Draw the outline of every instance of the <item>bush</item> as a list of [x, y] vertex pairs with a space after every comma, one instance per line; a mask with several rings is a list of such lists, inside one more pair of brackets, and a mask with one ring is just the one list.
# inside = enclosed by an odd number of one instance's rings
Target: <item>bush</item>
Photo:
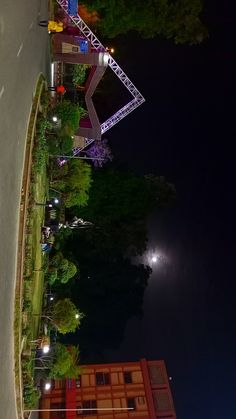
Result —
[[50, 266], [52, 266], [58, 268], [63, 258], [63, 256], [61, 252], [57, 252], [50, 260]]
[[24, 311], [28, 311], [31, 310], [32, 306], [32, 302], [30, 300], [26, 299], [24, 299], [23, 305], [23, 309]]
[[47, 109], [51, 103], [51, 99], [50, 94], [48, 91], [44, 91], [41, 96], [40, 101], [41, 104], [44, 109], [47, 110]]
[[64, 135], [60, 137], [59, 136], [59, 141], [60, 153], [63, 155], [71, 152], [73, 147], [73, 140], [71, 136], [72, 135]]
[[61, 266], [61, 269], [59, 273], [60, 277], [60, 281], [63, 283], [67, 283], [72, 277], [74, 277], [77, 272], [77, 268], [75, 264], [73, 262], [66, 260], [68, 259], [63, 259], [63, 261], [67, 261], [67, 262], [66, 266], [65, 263], [63, 269]]
[[45, 119], [40, 119], [37, 123], [37, 134], [34, 148], [33, 153], [33, 163], [34, 163], [32, 167], [33, 172], [39, 173], [40, 172], [45, 169], [48, 152], [48, 150], [46, 138], [46, 131], [52, 127], [51, 123]]
[[53, 285], [58, 278], [58, 275], [57, 268], [53, 268], [54, 267], [50, 268], [50, 269], [47, 274], [47, 280], [48, 280], [50, 285]]
[[62, 126], [63, 127], [67, 126], [75, 132], [78, 129], [81, 116], [83, 115], [85, 111], [80, 107], [68, 101], [65, 100], [61, 102], [56, 106], [55, 111], [56, 115], [60, 118]]
[[73, 73], [72, 80], [73, 84], [77, 84], [79, 85], [84, 84], [85, 81], [87, 76], [87, 71], [90, 66], [86, 64], [77, 64], [73, 66]]
[[35, 387], [33, 383], [29, 383], [24, 386], [23, 397], [24, 395], [24, 407], [28, 409], [30, 409], [36, 407], [39, 399], [40, 398], [40, 394], [39, 390]]
[[58, 138], [56, 137], [51, 137], [47, 139], [48, 150], [51, 155], [56, 155], [60, 154], [59, 143]]

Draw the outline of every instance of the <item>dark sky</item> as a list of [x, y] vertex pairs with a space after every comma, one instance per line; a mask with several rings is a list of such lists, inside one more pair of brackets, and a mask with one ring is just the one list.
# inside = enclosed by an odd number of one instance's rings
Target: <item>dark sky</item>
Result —
[[153, 271], [145, 296], [143, 319], [132, 319], [127, 326], [125, 340], [117, 352], [107, 353], [107, 361], [134, 360], [142, 357], [165, 360], [172, 380], [172, 386], [178, 419], [236, 419], [235, 393], [236, 367], [235, 309], [236, 285], [235, 219], [236, 215], [235, 196], [236, 87], [236, 23], [235, 12], [228, 1], [206, 1], [204, 19], [210, 31], [210, 39], [199, 47], [176, 46], [160, 39], [144, 40], [134, 36], [121, 38], [115, 43], [117, 60], [146, 98], [146, 103], [121, 122], [109, 132], [115, 155], [132, 169], [140, 173], [152, 173], [164, 176], [176, 185], [178, 196], [174, 209], [157, 212], [151, 217], [149, 227], [149, 248], [158, 250], [166, 257]]

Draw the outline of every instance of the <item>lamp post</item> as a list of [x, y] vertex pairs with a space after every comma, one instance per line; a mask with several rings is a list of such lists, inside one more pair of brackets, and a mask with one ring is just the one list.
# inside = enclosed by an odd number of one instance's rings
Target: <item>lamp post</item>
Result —
[[35, 202], [35, 205], [38, 206], [52, 208], [53, 206], [53, 204], [59, 204], [59, 200], [58, 198], [54, 198], [53, 201], [54, 202], [47, 202], [41, 203], [39, 202]]
[[106, 159], [104, 158], [95, 157], [79, 156], [62, 155], [50, 155], [50, 157], [59, 158], [72, 159], [76, 159], [93, 160], [103, 161]]
[[36, 207], [37, 206], [46, 207], [52, 208], [54, 206], [50, 203], [43, 203], [35, 202]]
[[78, 408], [52, 409], [34, 409], [24, 410], [24, 413], [39, 412], [77, 412], [90, 411], [127, 411], [134, 410], [133, 406], [132, 408], [121, 408], [117, 407], [119, 408]]

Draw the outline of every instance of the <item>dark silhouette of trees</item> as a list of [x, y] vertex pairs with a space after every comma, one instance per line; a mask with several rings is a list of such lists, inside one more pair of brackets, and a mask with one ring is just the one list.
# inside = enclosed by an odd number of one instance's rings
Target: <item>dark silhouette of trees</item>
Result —
[[77, 229], [73, 230], [68, 240], [64, 239], [62, 251], [66, 258], [76, 261], [80, 267], [80, 280], [74, 282], [73, 278], [61, 292], [72, 300], [85, 313], [85, 317], [80, 327], [79, 334], [71, 336], [71, 342], [79, 342], [83, 362], [97, 361], [104, 349], [117, 347], [121, 342], [128, 319], [134, 316], [141, 316], [144, 292], [151, 272], [150, 267], [133, 263], [132, 257], [143, 253], [146, 247], [147, 238], [146, 223], [149, 213], [155, 208], [159, 208], [170, 204], [175, 196], [174, 186], [168, 183], [164, 178], [151, 175], [145, 176], [139, 176], [131, 173], [108, 168], [103, 168], [93, 172], [93, 180], [90, 191], [88, 205], [84, 207], [74, 207], [67, 211], [67, 216], [73, 217], [75, 215], [91, 222], [92, 226], [87, 229]]
[[200, 16], [202, 9], [202, 0], [148, 0], [144, 2], [141, 0], [134, 1], [130, 0], [123, 1], [119, 0], [85, 0], [88, 10], [97, 12], [99, 17], [96, 24], [99, 29], [104, 36], [112, 38], [120, 34], [124, 34], [132, 30], [139, 32], [143, 37], [150, 38], [159, 35], [168, 39], [173, 39], [176, 44], [200, 44], [208, 35], [208, 31], [201, 21]]

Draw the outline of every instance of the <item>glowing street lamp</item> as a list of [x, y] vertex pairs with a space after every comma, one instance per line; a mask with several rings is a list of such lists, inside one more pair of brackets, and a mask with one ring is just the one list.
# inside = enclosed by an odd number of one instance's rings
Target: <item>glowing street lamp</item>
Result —
[[51, 383], [50, 382], [46, 382], [44, 388], [46, 391], [50, 390], [51, 388]]
[[50, 348], [50, 346], [48, 345], [44, 345], [42, 349], [43, 353], [46, 354], [49, 352]]
[[106, 51], [112, 53], [112, 55], [115, 51], [115, 49], [113, 47], [109, 48], [111, 47], [106, 47]]

